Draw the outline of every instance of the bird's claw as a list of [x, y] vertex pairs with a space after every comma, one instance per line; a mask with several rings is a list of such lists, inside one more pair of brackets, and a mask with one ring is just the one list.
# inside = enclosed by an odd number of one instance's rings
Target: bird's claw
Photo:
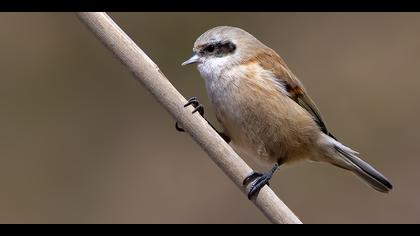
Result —
[[247, 185], [248, 184], [253, 180], [263, 175], [262, 173], [256, 172], [252, 172], [251, 174], [246, 177], [243, 181], [243, 185]]
[[251, 199], [255, 194], [259, 192], [259, 191], [263, 186], [267, 184], [269, 187], [269, 181], [272, 177], [273, 174], [270, 172], [266, 173], [262, 173], [254, 172], [253, 173], [246, 177], [243, 182], [243, 185], [247, 185], [249, 183], [253, 180], [254, 180], [248, 192], [248, 199]]
[[184, 106], [185, 107], [187, 107], [191, 105], [195, 108], [192, 112], [193, 114], [198, 111], [201, 116], [204, 116], [204, 108], [202, 104], [200, 104], [198, 99], [196, 98], [198, 97], [191, 97]]
[[[187, 107], [191, 105], [195, 108], [192, 112], [192, 114], [196, 113], [197, 111], [202, 116], [204, 116], [204, 107], [201, 103], [200, 105], [198, 98], [197, 100], [197, 97], [192, 97], [186, 101], [188, 102], [183, 106], [186, 107]], [[177, 131], [181, 132], [185, 132], [185, 130], [178, 125], [178, 122], [176, 122], [175, 127]]]
[[180, 132], [185, 132], [185, 130], [183, 128], [179, 127], [178, 122], [176, 122], [175, 125], [176, 130]]

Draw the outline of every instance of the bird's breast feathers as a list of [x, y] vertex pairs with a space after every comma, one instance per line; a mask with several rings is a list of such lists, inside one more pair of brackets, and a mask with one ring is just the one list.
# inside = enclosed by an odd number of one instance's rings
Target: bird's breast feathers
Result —
[[306, 96], [302, 85], [291, 73], [289, 69], [283, 64], [281, 58], [277, 58], [275, 63], [271, 64], [262, 60], [266, 57], [275, 57], [271, 54], [263, 53], [257, 57], [220, 70], [219, 76], [215, 78], [205, 78], [207, 90], [211, 101], [214, 106], [217, 118], [236, 145], [255, 150], [254, 154], [263, 159], [273, 159], [273, 153], [285, 156], [289, 153], [298, 151], [308, 150], [320, 133], [315, 116], [309, 111], [311, 106], [305, 107], [298, 102]]

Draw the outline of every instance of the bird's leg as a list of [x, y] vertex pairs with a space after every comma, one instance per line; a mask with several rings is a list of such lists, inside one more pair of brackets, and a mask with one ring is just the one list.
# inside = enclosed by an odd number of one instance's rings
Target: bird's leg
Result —
[[[219, 135], [228, 143], [231, 141], [230, 137], [229, 137], [225, 134], [223, 132], [219, 132], [208, 120], [204, 118], [204, 106], [201, 104], [199, 102], [197, 98], [198, 97], [191, 97], [188, 101], [184, 106], [185, 107], [192, 105], [195, 108], [192, 113], [198, 112]], [[185, 132], [185, 130], [178, 125], [178, 122], [176, 122], [175, 127], [177, 131], [181, 132]]]
[[254, 172], [252, 173], [244, 179], [243, 184], [243, 185], [247, 185], [249, 183], [253, 180], [255, 180], [251, 186], [248, 192], [248, 199], [251, 199], [255, 194], [259, 192], [259, 191], [265, 184], [269, 185], [269, 181], [272, 177], [276, 170], [280, 167], [281, 163], [280, 161], [277, 161], [271, 170], [267, 172], [263, 173]]

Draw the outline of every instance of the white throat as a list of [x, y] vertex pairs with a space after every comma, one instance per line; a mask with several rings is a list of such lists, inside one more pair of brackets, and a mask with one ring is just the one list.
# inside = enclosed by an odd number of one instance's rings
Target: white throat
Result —
[[201, 75], [205, 81], [206, 90], [210, 100], [214, 107], [220, 107], [226, 106], [222, 104], [231, 102], [232, 95], [238, 87], [239, 80], [240, 75], [236, 73], [231, 73], [236, 70], [232, 70], [235, 66], [235, 62], [231, 56], [226, 56], [228, 57], [212, 58], [198, 65], [197, 67]]
[[214, 80], [219, 79], [221, 75], [223, 70], [229, 66], [229, 60], [231, 60], [231, 58], [227, 57], [222, 57], [218, 58], [215, 58], [207, 59], [202, 63], [197, 66], [198, 69], [201, 75], [206, 81], [206, 84], [208, 80]]

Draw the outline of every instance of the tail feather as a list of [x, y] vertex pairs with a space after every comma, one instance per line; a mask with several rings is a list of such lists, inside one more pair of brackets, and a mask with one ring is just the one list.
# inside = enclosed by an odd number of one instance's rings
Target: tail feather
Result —
[[388, 179], [370, 165], [356, 156], [358, 153], [351, 149], [343, 145], [337, 141], [334, 142], [334, 148], [353, 168], [344, 167], [342, 168], [350, 169], [356, 174], [364, 180], [371, 186], [375, 189], [381, 192], [387, 193], [393, 188], [391, 183], [387, 180]]

